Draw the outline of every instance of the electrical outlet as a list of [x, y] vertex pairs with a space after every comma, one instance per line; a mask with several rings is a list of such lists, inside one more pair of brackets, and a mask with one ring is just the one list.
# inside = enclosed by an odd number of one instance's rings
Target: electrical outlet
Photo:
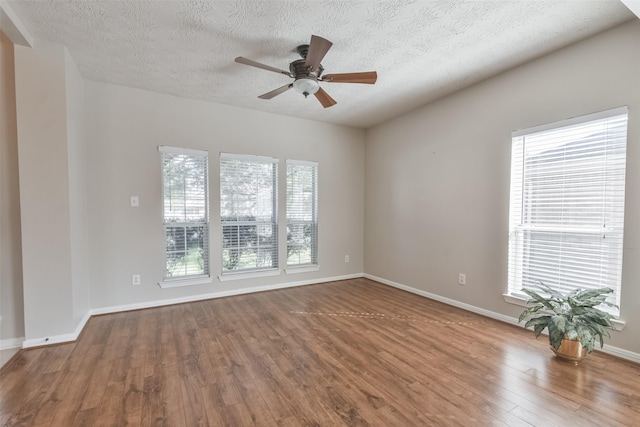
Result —
[[459, 273], [458, 284], [461, 285], [465, 285], [466, 283], [466, 275], [462, 273]]
[[135, 274], [131, 276], [131, 281], [132, 285], [140, 285], [141, 283], [141, 277], [139, 274]]
[[345, 263], [349, 263], [350, 261], [350, 257], [349, 255], [345, 255], [344, 259]]

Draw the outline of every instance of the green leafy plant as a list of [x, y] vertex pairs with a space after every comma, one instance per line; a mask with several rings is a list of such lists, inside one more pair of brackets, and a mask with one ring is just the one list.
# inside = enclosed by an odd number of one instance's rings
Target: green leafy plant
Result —
[[519, 317], [519, 323], [525, 321], [525, 327], [533, 327], [536, 338], [547, 328], [549, 333], [549, 341], [552, 347], [557, 350], [560, 346], [565, 335], [570, 340], [580, 339], [582, 346], [589, 352], [593, 351], [596, 338], [598, 337], [601, 349], [604, 344], [604, 336], [610, 337], [609, 330], [614, 328], [611, 322], [612, 315], [598, 308], [601, 304], [617, 308], [616, 305], [606, 301], [607, 296], [614, 291], [608, 287], [589, 290], [577, 289], [567, 294], [563, 294], [540, 282], [539, 288], [541, 293], [528, 289], [522, 289], [530, 298], [527, 302], [527, 306]]

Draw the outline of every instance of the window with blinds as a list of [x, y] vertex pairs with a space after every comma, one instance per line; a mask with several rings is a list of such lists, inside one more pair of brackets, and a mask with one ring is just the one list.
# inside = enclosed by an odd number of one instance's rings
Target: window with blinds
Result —
[[165, 254], [166, 265], [165, 272], [165, 280], [186, 279], [209, 276], [209, 226], [208, 203], [208, 152], [202, 151], [160, 146], [162, 167], [163, 209], [163, 221], [166, 241]]
[[286, 207], [287, 229], [287, 267], [318, 265], [317, 257], [318, 241], [318, 221], [317, 206], [318, 202], [317, 189], [317, 182], [318, 164], [314, 162], [287, 160]]
[[277, 192], [278, 158], [243, 155], [237, 155], [222, 153], [220, 160], [220, 201], [222, 233], [222, 274], [278, 269]]
[[[627, 109], [624, 107], [555, 124], [513, 133], [512, 154], [509, 243], [509, 292], [517, 295], [521, 289], [533, 287], [540, 281], [564, 293], [577, 288], [585, 289], [609, 287], [615, 290], [609, 301], [620, 304], [623, 245], [626, 153], [627, 133]], [[618, 315], [618, 311], [607, 306], [606, 310]]]

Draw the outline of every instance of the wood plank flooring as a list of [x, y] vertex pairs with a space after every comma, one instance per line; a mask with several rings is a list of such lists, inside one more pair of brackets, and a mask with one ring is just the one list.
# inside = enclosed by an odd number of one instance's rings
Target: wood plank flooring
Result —
[[640, 424], [640, 366], [594, 351], [579, 368], [556, 360], [543, 339], [536, 341], [531, 332], [364, 279], [350, 280], [93, 317], [76, 343], [23, 351], [0, 371], [0, 426], [122, 426], [129, 425], [200, 426], [500, 426], [631, 426]]

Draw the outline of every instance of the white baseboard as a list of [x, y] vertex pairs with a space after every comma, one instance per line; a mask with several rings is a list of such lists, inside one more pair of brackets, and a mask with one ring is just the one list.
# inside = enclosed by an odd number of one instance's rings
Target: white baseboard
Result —
[[501, 314], [444, 297], [422, 290], [418, 289], [369, 274], [364, 274], [364, 277], [375, 281], [425, 297], [434, 300], [472, 312], [508, 323], [517, 325], [517, 319], [512, 317]]
[[[508, 316], [478, 307], [451, 299], [434, 294], [389, 280], [368, 274], [362, 276], [371, 280], [400, 289], [434, 300], [491, 318], [514, 325], [524, 326], [518, 323], [517, 318]], [[603, 348], [596, 350], [638, 363], [640, 363], [640, 354], [606, 344]]]
[[4, 350], [18, 348], [22, 347], [22, 343], [24, 342], [24, 337], [19, 337], [17, 338], [12, 338], [4, 339], [0, 340], [0, 350]]
[[231, 296], [259, 292], [282, 289], [293, 287], [359, 278], [363, 277], [363, 272], [354, 274], [316, 279], [253, 287], [196, 295], [185, 297], [136, 303], [123, 305], [91, 309], [80, 322], [73, 333], [59, 335], [20, 341], [22, 348], [27, 348], [57, 344], [75, 341], [78, 337], [91, 316], [163, 306]]
[[22, 348], [26, 349], [28, 348], [49, 345], [64, 343], [68, 342], [72, 342], [76, 340], [82, 331], [92, 314], [89, 310], [85, 315], [80, 321], [76, 327], [73, 333], [57, 335], [54, 336], [24, 340], [22, 343]]
[[[18, 348], [19, 347], [26, 348], [56, 344], [75, 341], [78, 337], [91, 316], [163, 306], [252, 293], [344, 280], [353, 279], [362, 277], [434, 300], [510, 324], [519, 325], [516, 318], [508, 316], [448, 298], [382, 278], [368, 274], [358, 273], [347, 275], [261, 286], [196, 295], [186, 297], [153, 301], [92, 309], [87, 313], [79, 323], [73, 333], [35, 339], [26, 340], [19, 338], [0, 340], [0, 349]], [[633, 362], [640, 363], [640, 354], [605, 344], [604, 349], [598, 350]]]
[[640, 363], [640, 354], [606, 344], [602, 349], [596, 349], [597, 351], [601, 351], [608, 354], [637, 363]]
[[136, 303], [123, 305], [99, 308], [90, 310], [92, 315], [98, 315], [149, 308], [158, 307], [176, 304], [205, 300], [245, 294], [275, 290], [308, 285], [358, 278], [364, 277], [362, 273], [301, 281], [291, 282], [269, 285], [259, 286], [216, 292], [189, 296], [185, 297]]

